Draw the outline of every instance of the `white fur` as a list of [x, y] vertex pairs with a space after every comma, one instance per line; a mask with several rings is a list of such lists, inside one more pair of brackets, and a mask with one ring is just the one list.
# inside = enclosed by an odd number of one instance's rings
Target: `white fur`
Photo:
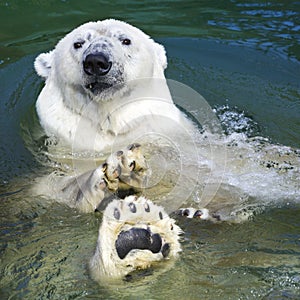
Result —
[[[174, 104], [164, 76], [167, 61], [164, 48], [138, 29], [124, 22], [111, 20], [87, 23], [75, 29], [64, 37], [52, 51], [38, 56], [35, 62], [36, 72], [45, 79], [45, 85], [38, 98], [36, 108], [41, 124], [49, 136], [54, 136], [64, 145], [81, 150], [110, 150], [113, 146], [118, 150], [147, 134], [165, 135], [171, 139], [179, 134], [179, 130], [184, 133], [195, 130], [192, 123], [180, 112]], [[96, 252], [90, 263], [91, 272], [94, 279], [115, 278], [121, 277], [136, 269], [148, 267], [154, 263], [165, 259], [162, 253], [153, 253], [149, 250], [132, 250], [123, 260], [117, 256], [115, 242], [121, 230], [134, 227], [143, 228], [150, 228], [152, 233], [159, 233], [170, 246], [169, 258], [176, 257], [180, 249], [179, 239], [180, 229], [162, 208], [143, 198], [134, 199], [130, 197], [123, 200], [115, 200], [106, 208], [100, 229]], [[100, 174], [94, 171], [64, 181], [60, 184], [61, 198], [63, 202], [82, 211], [93, 211], [104, 197], [105, 192], [102, 181], [104, 174], [101, 167]], [[112, 86], [99, 93], [93, 93], [91, 78], [84, 70], [83, 63], [90, 50], [96, 48], [106, 52], [112, 62], [111, 69], [105, 78]], [[132, 177], [131, 163], [132, 159], [138, 164], [142, 174], [147, 167], [143, 162], [138, 151], [125, 151], [125, 161], [121, 163], [119, 156], [112, 156], [107, 160], [108, 166], [107, 171], [114, 175], [114, 166], [116, 162], [120, 164], [123, 172], [119, 179], [126, 185], [143, 185], [143, 177]], [[134, 214], [128, 210], [128, 202], [134, 201], [139, 212]], [[121, 214], [121, 220], [115, 220], [112, 211], [117, 207]], [[107, 189], [113, 189], [119, 181], [107, 180]], [[146, 201], [150, 207], [151, 213], [142, 211]], [[122, 43], [125, 38], [131, 40], [130, 46]], [[80, 46], [74, 48], [74, 43]], [[164, 217], [159, 219], [159, 213]]]
[[[130, 143], [130, 139], [144, 134], [150, 131], [165, 134], [174, 131], [174, 122], [182, 128], [186, 126], [188, 130], [192, 128], [189, 122], [174, 105], [165, 80], [164, 71], [167, 65], [164, 47], [156, 43], [140, 30], [124, 22], [111, 19], [102, 21], [87, 23], [75, 29], [64, 37], [51, 52], [38, 56], [35, 62], [35, 67], [38, 74], [47, 80], [37, 100], [36, 107], [42, 125], [49, 136], [54, 135], [67, 145], [76, 147], [76, 149], [101, 150], [108, 148], [117, 141], [121, 147]], [[112, 58], [113, 63], [110, 80], [114, 81], [114, 86], [110, 91], [104, 92], [100, 95], [94, 95], [85, 89], [86, 77], [83, 68], [83, 56], [86, 50], [104, 40], [110, 45], [108, 50]], [[128, 38], [132, 41], [130, 46], [122, 45], [120, 39], [124, 37]], [[118, 86], [120, 82], [112, 75], [121, 73], [122, 79], [122, 89]], [[78, 41], [84, 41], [82, 48], [75, 50], [73, 44]]]
[[[99, 233], [96, 250], [94, 255], [90, 262], [90, 269], [93, 279], [97, 281], [103, 281], [111, 279], [121, 278], [131, 272], [137, 269], [144, 269], [160, 261], [176, 257], [181, 250], [179, 240], [179, 236], [182, 232], [180, 228], [175, 224], [175, 221], [168, 216], [162, 207], [156, 205], [152, 202], [142, 197], [129, 196], [123, 200], [115, 200], [108, 205], [104, 213], [102, 222]], [[120, 259], [116, 250], [115, 242], [119, 234], [123, 230], [127, 230], [133, 227], [149, 229], [153, 232], [161, 235], [165, 242], [169, 243], [170, 247], [170, 252], [167, 258], [164, 258], [161, 252], [157, 253], [153, 253], [148, 250], [139, 250], [135, 249], [130, 251], [124, 259]], [[133, 203], [136, 207], [136, 213], [130, 212], [129, 203]], [[116, 209], [120, 214], [120, 218], [116, 219], [114, 215]], [[144, 211], [146, 204], [149, 208], [149, 212]]]
[[37, 71], [38, 75], [46, 79], [48, 78], [51, 72], [51, 67], [53, 63], [52, 61], [53, 59], [53, 51], [49, 51], [51, 52], [40, 54], [36, 59], [34, 63], [35, 70]]
[[107, 158], [105, 162], [96, 168], [77, 175], [68, 176], [64, 173], [60, 172], [56, 170], [48, 176], [40, 178], [37, 184], [33, 185], [32, 192], [36, 195], [43, 195], [65, 204], [70, 207], [85, 213], [94, 212], [102, 202], [102, 200], [109, 197], [120, 189], [124, 190], [132, 188], [137, 192], [143, 186], [148, 174], [147, 163], [141, 151], [139, 144], [131, 144], [126, 148], [112, 154]]
[[32, 188], [32, 193], [35, 195], [40, 195], [47, 196], [47, 198], [54, 199], [58, 202], [62, 203], [81, 212], [85, 213], [94, 212], [108, 193], [107, 180], [107, 176], [103, 171], [103, 167], [102, 165], [95, 169], [84, 173], [78, 176], [65, 176], [67, 174], [56, 171], [47, 176], [39, 178], [36, 184]]

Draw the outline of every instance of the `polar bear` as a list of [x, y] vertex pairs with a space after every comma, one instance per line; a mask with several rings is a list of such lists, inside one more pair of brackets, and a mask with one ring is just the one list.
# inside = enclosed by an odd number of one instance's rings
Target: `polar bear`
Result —
[[[82, 212], [91, 212], [106, 202], [107, 197], [111, 202], [104, 208], [102, 224], [100, 228], [96, 251], [90, 263], [91, 276], [97, 280], [120, 277], [140, 268], [145, 268], [160, 261], [175, 257], [180, 251], [179, 237], [181, 230], [163, 209], [162, 204], [168, 212], [176, 211], [178, 215], [217, 222], [221, 220], [244, 220], [248, 218], [248, 213], [257, 210], [258, 200], [270, 193], [264, 184], [264, 174], [274, 166], [280, 171], [299, 170], [299, 152], [262, 143], [259, 138], [255, 143], [247, 142], [235, 149], [236, 142], [234, 137], [216, 139], [210, 148], [210, 136], [203, 124], [204, 133], [196, 144], [192, 137], [199, 137], [199, 130], [191, 120], [174, 105], [164, 74], [167, 62], [165, 49], [140, 30], [122, 21], [110, 19], [83, 24], [60, 40], [54, 50], [39, 55], [33, 63], [37, 72], [46, 82], [37, 100], [36, 109], [41, 124], [51, 141], [55, 141], [56, 150], [67, 148], [72, 153], [91, 153], [92, 161], [98, 151], [108, 158], [87, 171], [78, 171], [77, 166], [69, 166], [77, 172], [69, 176], [54, 174], [52, 182], [58, 200]], [[137, 145], [141, 139], [145, 144], [168, 140], [173, 142], [180, 160], [180, 172], [172, 165], [166, 181], [159, 185], [160, 195], [171, 186], [172, 192], [159, 203], [154, 203], [140, 195], [117, 198], [116, 194], [122, 190], [143, 189], [150, 170]], [[178, 209], [176, 199], [187, 199], [193, 187], [202, 188], [203, 209], [187, 208]], [[239, 174], [248, 175], [250, 169], [250, 176], [242, 178], [245, 182], [254, 175], [256, 188], [255, 192], [239, 180]], [[290, 186], [299, 187], [298, 173], [291, 175], [285, 187], [289, 196]], [[272, 185], [283, 186], [284, 179], [273, 172]], [[169, 151], [167, 143], [162, 146], [167, 150], [168, 162], [176, 161], [175, 151]], [[200, 107], [209, 123], [213, 115], [206, 116], [207, 109]], [[172, 186], [174, 177], [180, 185]], [[277, 197], [285, 199], [285, 193]], [[218, 123], [212, 122], [213, 128]], [[44, 186], [50, 186], [47, 181]], [[161, 149], [162, 143], [157, 144]], [[254, 155], [259, 151], [259, 156]]]
[[104, 21], [90, 22], [82, 25], [72, 31], [63, 38], [51, 52], [40, 54], [36, 59], [34, 65], [38, 74], [45, 79], [45, 84], [37, 100], [36, 107], [40, 122], [48, 136], [55, 136], [61, 143], [80, 150], [110, 151], [112, 145], [116, 145], [117, 149], [129, 144], [137, 137], [152, 131], [164, 134], [174, 134], [174, 125], [180, 130], [187, 131], [194, 130], [193, 125], [174, 104], [165, 80], [164, 71], [167, 65], [165, 49], [140, 30], [122, 21], [109, 19]]
[[154, 132], [156, 136], [166, 135], [170, 138], [187, 134], [195, 130], [194, 125], [174, 104], [164, 76], [167, 60], [164, 48], [140, 30], [122, 21], [110, 19], [104, 21], [90, 22], [82, 25], [72, 31], [59, 41], [54, 50], [39, 55], [33, 63], [37, 72], [46, 82], [35, 104], [40, 123], [49, 137], [54, 137], [58, 144], [69, 148], [73, 151], [99, 151], [110, 154], [104, 163], [89, 171], [69, 176], [53, 174], [50, 186], [48, 182], [43, 186], [54, 188], [49, 193], [52, 197], [82, 212], [91, 212], [103, 204], [106, 198], [113, 200], [104, 211], [104, 217], [100, 228], [96, 251], [90, 265], [93, 278], [99, 280], [103, 278], [124, 276], [134, 270], [147, 267], [160, 261], [174, 257], [180, 252], [179, 237], [181, 230], [162, 208], [144, 197], [136, 198], [115, 199], [115, 194], [121, 190], [144, 187], [145, 178], [144, 173], [149, 169], [135, 141], [140, 137]]

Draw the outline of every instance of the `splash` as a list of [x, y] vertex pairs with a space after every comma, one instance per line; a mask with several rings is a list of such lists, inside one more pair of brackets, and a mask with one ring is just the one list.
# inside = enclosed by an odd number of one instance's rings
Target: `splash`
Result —
[[228, 104], [220, 106], [213, 109], [219, 119], [226, 134], [240, 133], [244, 133], [247, 137], [251, 137], [256, 136], [260, 133], [259, 125], [249, 116], [247, 116], [245, 112], [240, 110], [236, 107], [231, 108]]
[[[67, 175], [75, 171], [78, 177], [84, 171], [94, 169], [110, 154], [131, 143], [138, 143], [142, 145], [143, 151], [151, 170], [151, 176], [142, 192], [145, 196], [164, 206], [167, 212], [171, 213], [183, 206], [190, 205], [201, 208], [207, 208], [224, 220], [241, 221], [249, 219], [256, 213], [262, 211], [265, 207], [286, 205], [299, 202], [299, 181], [300, 151], [289, 147], [273, 144], [266, 138], [260, 136], [259, 126], [250, 116], [236, 108], [231, 108], [228, 104], [212, 109], [203, 97], [191, 88], [179, 82], [168, 80], [172, 98], [189, 120], [187, 123], [180, 118], [176, 118], [169, 109], [170, 105], [160, 93], [162, 87], [168, 97], [164, 80], [155, 80], [152, 84], [156, 87], [151, 95], [143, 97], [139, 92], [137, 96], [127, 95], [127, 101], [114, 108], [113, 112], [126, 111], [129, 118], [120, 131], [128, 132], [128, 128], [135, 129], [135, 133], [124, 138], [121, 134], [115, 137], [109, 148], [104, 151], [99, 152], [96, 146], [102, 141], [97, 134], [86, 135], [85, 122], [79, 122], [72, 149], [61, 151], [65, 146], [55, 142], [47, 144], [47, 156], [62, 166]], [[156, 111], [151, 117], [151, 123], [145, 121], [145, 116], [137, 114], [137, 107], [142, 108], [145, 103], [149, 106], [149, 111]], [[79, 141], [80, 145], [94, 145], [94, 149], [82, 151], [76, 147]], [[82, 143], [82, 139], [77, 137], [89, 138], [89, 143]]]

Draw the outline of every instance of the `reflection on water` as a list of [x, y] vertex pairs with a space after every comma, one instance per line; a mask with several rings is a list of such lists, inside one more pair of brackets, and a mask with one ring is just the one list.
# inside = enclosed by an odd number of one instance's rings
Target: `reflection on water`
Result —
[[1, 49], [0, 65], [34, 52], [49, 49], [63, 36], [69, 31], [80, 24], [90, 20], [98, 20], [110, 17], [127, 21], [144, 30], [153, 37], [180, 36], [211, 38], [237, 44], [242, 44], [259, 49], [265, 52], [273, 51], [280, 55], [300, 61], [300, 49], [299, 42], [300, 26], [299, 18], [300, 4], [296, 1], [250, 1], [246, 2], [236, 1], [200, 1], [188, 0], [183, 3], [179, 0], [168, 1], [154, 2], [130, 0], [125, 2], [121, 0], [114, 1], [114, 3], [91, 0], [89, 5], [79, 0], [67, 1], [31, 1], [27, 4], [21, 1], [10, 0], [0, 3], [1, 30], [0, 41], [4, 45]]
[[[14, 200], [4, 199], [6, 214], [1, 207], [1, 218], [6, 220], [1, 226], [1, 295], [2, 299], [28, 299], [61, 299], [67, 297], [87, 297], [105, 299], [130, 299], [134, 298], [139, 299], [161, 299], [167, 297], [174, 299], [195, 299], [195, 293], [202, 299], [230, 299], [238, 297], [249, 299], [265, 296], [265, 300], [284, 296], [293, 298], [300, 292], [299, 245], [299, 208], [293, 207], [267, 211], [253, 221], [237, 225], [200, 223], [194, 220], [187, 220], [180, 223], [186, 233], [182, 243], [184, 252], [168, 272], [161, 273], [155, 270], [150, 270], [132, 282], [121, 282], [117, 285], [110, 287], [99, 286], [89, 278], [86, 267], [86, 262], [91, 255], [96, 242], [100, 216], [90, 215], [80, 215], [58, 204], [48, 206], [44, 203], [35, 204], [22, 202], [17, 196]], [[15, 200], [23, 204], [23, 208], [14, 208]]]
[[[91, 280], [86, 269], [86, 264], [95, 247], [101, 215], [93, 214], [82, 215], [61, 205], [28, 195], [28, 189], [35, 177], [50, 172], [25, 148], [23, 138], [28, 143], [36, 138], [31, 131], [24, 132], [25, 126], [37, 128], [34, 134], [41, 135], [34, 119], [33, 105], [41, 86], [31, 67], [35, 53], [50, 49], [68, 30], [90, 19], [101, 19], [110, 16], [126, 20], [143, 29], [166, 45], [169, 56], [168, 77], [184, 82], [204, 95], [220, 117], [228, 133], [242, 132], [252, 136], [258, 134], [269, 137], [274, 141], [300, 148], [299, 114], [299, 82], [300, 38], [299, 3], [295, 1], [247, 1], [181, 1], [144, 3], [139, 1], [116, 1], [112, 3], [73, 1], [11, 1], [0, 2], [1, 31], [0, 38], [0, 82], [4, 88], [0, 89], [1, 160], [0, 169], [0, 299], [163, 299], [197, 299], [297, 299], [300, 294], [300, 263], [299, 204], [292, 203], [288, 197], [278, 207], [268, 208], [250, 221], [240, 224], [213, 224], [191, 220], [181, 220], [180, 225], [185, 232], [182, 243], [183, 251], [178, 261], [166, 272], [151, 270], [139, 275], [132, 282], [123, 282], [111, 287], [98, 285]], [[285, 189], [299, 202], [298, 174], [295, 175], [293, 188]], [[284, 181], [272, 187], [273, 191], [287, 185]], [[194, 107], [194, 104], [185, 103], [185, 108]], [[268, 189], [261, 189], [262, 194], [268, 195]], [[20, 123], [23, 127], [21, 134]]]
[[207, 24], [217, 27], [226, 29], [230, 31], [238, 31], [238, 34], [242, 40], [241, 42], [249, 45], [253, 45], [259, 49], [266, 51], [270, 50], [272, 51], [276, 50], [277, 53], [282, 53], [284, 57], [288, 53], [289, 57], [299, 59], [299, 33], [300, 29], [299, 20], [299, 8], [297, 3], [293, 2], [283, 4], [281, 1], [276, 1], [261, 3], [257, 2], [251, 3], [240, 3], [237, 1], [231, 1], [234, 8], [239, 17], [237, 18], [229, 13], [225, 13], [223, 17], [215, 19], [209, 20]]

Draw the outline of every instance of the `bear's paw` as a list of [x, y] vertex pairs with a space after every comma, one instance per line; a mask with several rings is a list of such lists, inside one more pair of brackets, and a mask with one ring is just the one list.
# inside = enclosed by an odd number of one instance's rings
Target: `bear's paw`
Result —
[[162, 207], [143, 197], [129, 196], [122, 200], [113, 200], [106, 208], [103, 214], [103, 219], [100, 227], [96, 251], [90, 262], [90, 268], [92, 276], [95, 280], [100, 281], [106, 278], [120, 278], [138, 269], [145, 269], [161, 261], [175, 258], [181, 250], [179, 241], [179, 237], [182, 231], [168, 215]]

